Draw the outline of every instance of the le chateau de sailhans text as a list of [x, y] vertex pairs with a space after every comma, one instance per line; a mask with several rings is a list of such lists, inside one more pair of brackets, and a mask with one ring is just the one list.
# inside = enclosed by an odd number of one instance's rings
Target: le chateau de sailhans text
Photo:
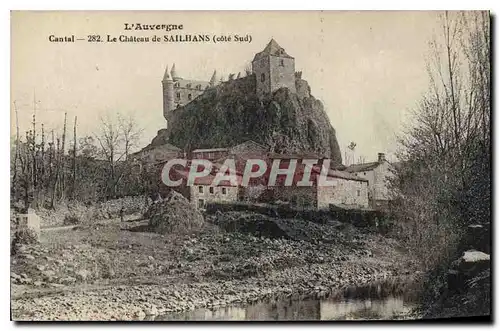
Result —
[[[52, 43], [74, 43], [78, 42], [99, 43], [213, 43], [228, 43], [232, 42], [239, 43], [252, 43], [252, 35], [244, 33], [233, 34], [231, 33], [222, 34], [200, 33], [184, 33], [184, 24], [156, 24], [134, 23], [127, 22], [123, 24], [123, 33], [118, 34], [98, 33], [93, 32], [86, 35], [64, 34], [52, 34], [48, 36], [48, 41]], [[159, 35], [158, 32], [167, 32], [167, 34]], [[144, 33], [138, 36], [137, 33]]]

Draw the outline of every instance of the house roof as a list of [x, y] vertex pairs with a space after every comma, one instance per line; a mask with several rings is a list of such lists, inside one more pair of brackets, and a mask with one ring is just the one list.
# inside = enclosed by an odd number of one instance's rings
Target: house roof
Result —
[[321, 158], [318, 154], [310, 152], [296, 153], [284, 154], [271, 152], [266, 155], [271, 159], [321, 159]]
[[[329, 169], [327, 176], [328, 177], [338, 178], [358, 181], [367, 182], [369, 181], [365, 178], [359, 177], [352, 174], [348, 172], [339, 170]], [[312, 170], [313, 173], [320, 174], [322, 169], [318, 166], [314, 166]]]
[[266, 56], [276, 56], [293, 59], [293, 57], [287, 54], [283, 48], [273, 39], [270, 40], [270, 41], [264, 49], [264, 50], [256, 54], [253, 60], [254, 61], [258, 60]]
[[218, 152], [227, 151], [230, 149], [226, 148], [209, 148], [207, 149], [196, 149], [191, 152], [194, 153], [211, 152]]
[[346, 171], [351, 173], [354, 172], [369, 171], [374, 169], [378, 167], [381, 164], [378, 162], [372, 162], [368, 163], [354, 164], [349, 166], [345, 169]]
[[266, 147], [263, 145], [256, 142], [252, 140], [247, 140], [242, 143], [235, 145], [231, 147], [232, 150], [243, 146], [251, 146], [256, 147], [259, 149], [266, 150]]
[[168, 143], [165, 143], [161, 145], [149, 145], [145, 147], [142, 151], [146, 151], [158, 149], [178, 152], [182, 151], [181, 149], [173, 145]]

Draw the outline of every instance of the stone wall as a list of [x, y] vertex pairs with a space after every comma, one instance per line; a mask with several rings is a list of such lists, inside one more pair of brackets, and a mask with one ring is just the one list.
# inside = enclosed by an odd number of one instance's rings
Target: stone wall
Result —
[[269, 76], [270, 72], [270, 57], [265, 57], [261, 59], [253, 62], [252, 63], [252, 71], [255, 75], [256, 83], [256, 94], [259, 96], [265, 95], [266, 93], [270, 93], [271, 89], [271, 81]]
[[273, 193], [273, 197], [275, 201], [279, 201], [278, 200], [291, 203], [291, 205], [301, 207], [310, 207], [317, 208], [317, 187], [313, 186], [309, 187], [305, 187], [291, 186], [288, 187], [284, 186], [279, 186], [274, 188]]
[[388, 161], [383, 161], [378, 167], [374, 169], [374, 176], [373, 187], [372, 191], [373, 193], [372, 197], [374, 201], [381, 200], [390, 200], [390, 194], [388, 186], [388, 181], [393, 175], [391, 171], [391, 166]]
[[368, 182], [362, 181], [344, 179], [340, 178], [336, 178], [336, 186], [324, 186], [318, 187], [317, 196], [317, 209], [328, 208], [330, 204], [345, 205], [357, 206], [365, 208], [369, 206], [368, 195]]
[[283, 87], [288, 88], [291, 92], [296, 93], [295, 76], [295, 66], [293, 58], [286, 58], [271, 56], [270, 59], [270, 86], [271, 92]]

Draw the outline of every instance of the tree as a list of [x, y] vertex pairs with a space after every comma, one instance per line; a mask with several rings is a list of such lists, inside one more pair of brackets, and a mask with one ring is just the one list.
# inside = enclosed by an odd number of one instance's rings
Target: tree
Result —
[[[136, 122], [133, 117], [124, 118], [120, 116], [114, 119], [109, 117], [101, 118], [100, 128], [100, 132], [95, 135], [100, 147], [99, 154], [108, 163], [109, 178], [107, 186], [108, 197], [116, 197], [118, 186], [122, 177], [126, 174], [127, 166], [127, 160], [131, 148], [134, 147], [140, 137], [142, 130], [138, 128]], [[118, 165], [123, 165], [119, 170]]]
[[399, 222], [399, 232], [406, 240], [410, 249], [426, 267], [430, 268], [452, 257], [466, 225], [474, 223], [488, 223], [490, 219], [490, 168], [491, 164], [490, 143], [490, 53], [489, 18], [487, 12], [450, 13], [446, 12], [440, 16], [441, 31], [430, 43], [430, 54], [427, 67], [430, 83], [428, 92], [421, 99], [413, 114], [414, 121], [400, 140], [401, 146], [398, 157], [405, 165], [398, 170], [394, 184], [398, 192], [394, 213]]

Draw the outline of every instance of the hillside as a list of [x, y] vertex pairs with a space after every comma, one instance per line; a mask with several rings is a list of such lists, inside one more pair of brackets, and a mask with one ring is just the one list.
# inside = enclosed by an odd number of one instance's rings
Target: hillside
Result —
[[271, 151], [283, 153], [312, 152], [331, 159], [337, 164], [342, 164], [341, 155], [335, 132], [321, 103], [310, 94], [310, 88], [306, 80], [296, 79], [297, 94], [292, 93], [286, 88], [279, 89], [266, 99], [260, 101], [255, 93], [255, 77], [251, 75], [243, 78], [222, 83], [216, 87], [207, 91], [185, 106], [178, 108], [174, 111], [168, 124], [169, 129], [160, 130], [151, 145], [160, 145], [168, 142], [183, 149], [228, 147], [250, 140], [257, 142], [270, 147]]

